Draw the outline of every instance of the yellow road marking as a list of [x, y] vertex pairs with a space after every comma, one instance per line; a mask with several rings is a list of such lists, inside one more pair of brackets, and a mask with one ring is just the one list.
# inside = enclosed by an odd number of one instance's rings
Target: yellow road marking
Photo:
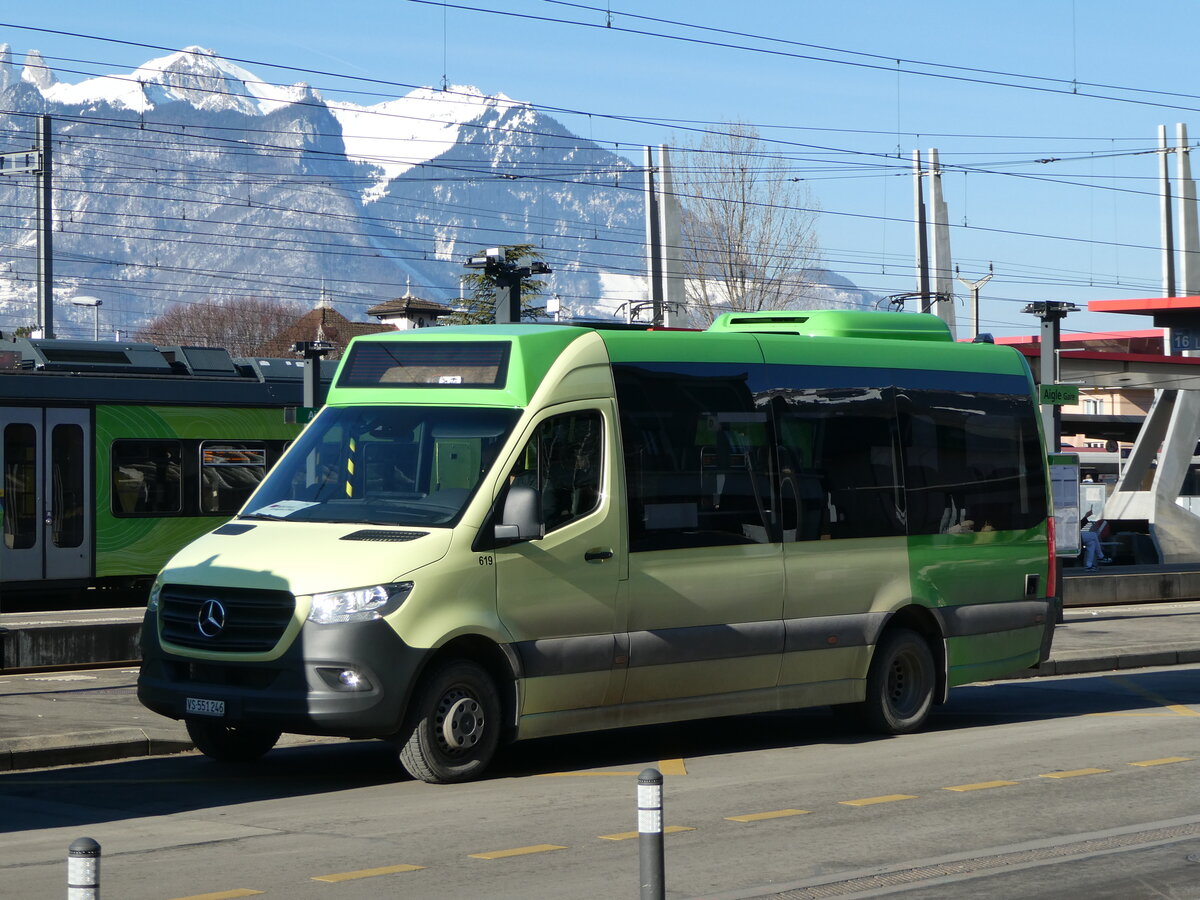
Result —
[[544, 844], [475, 854], [468, 854], [470, 858], [486, 859], [491, 860], [558, 850], [568, 849], [564, 846]]
[[1046, 778], [1060, 779], [1081, 776], [1105, 773], [1110, 772], [1111, 770], [1099, 768], [1087, 768], [1083, 769], [1041, 774], [1039, 777]]
[[660, 760], [658, 768], [662, 775], [688, 775], [684, 760], [680, 758], [678, 759], [672, 759]]
[[329, 883], [334, 883], [352, 880], [420, 870], [425, 867], [413, 865], [402, 864], [390, 866], [373, 868], [313, 877], [311, 880]]
[[[581, 771], [579, 772], [561, 772], [539, 773], [539, 777], [602, 777], [615, 776], [636, 777], [642, 773], [635, 771]], [[659, 760], [658, 769], [661, 775], [688, 775], [684, 759]]]
[[1129, 763], [1132, 766], [1145, 767], [1162, 765], [1176, 763], [1186, 761], [1190, 761], [1194, 758], [1186, 757], [1168, 757], [1159, 759], [1140, 761]]
[[235, 900], [235, 898], [241, 898], [265, 893], [264, 891], [245, 889], [236, 889], [228, 891], [209, 893], [198, 895], [191, 895], [187, 897], [175, 898], [175, 900]]
[[845, 805], [859, 807], [904, 800], [919, 799], [914, 795], [895, 794], [876, 797], [859, 799], [848, 801], [840, 801], [840, 805]]
[[1128, 689], [1153, 702], [1170, 710], [1176, 715], [1183, 716], [1200, 717], [1200, 713], [1186, 705], [1173, 703], [1159, 695], [1142, 687], [1132, 680], [1123, 676], [1108, 676], [1110, 680]]
[[811, 811], [796, 809], [784, 809], [780, 810], [726, 817], [727, 820], [745, 823], [806, 814]]
[[[607, 835], [598, 836], [601, 839], [615, 841], [627, 840], [639, 837], [639, 832], [634, 831]], [[681, 826], [667, 826], [662, 829], [664, 834], [692, 831], [697, 830], [693, 827]]]
[[945, 787], [944, 786], [943, 790], [959, 792], [964, 792], [1010, 786], [1018, 784], [1016, 781], [998, 780], [993, 781]]

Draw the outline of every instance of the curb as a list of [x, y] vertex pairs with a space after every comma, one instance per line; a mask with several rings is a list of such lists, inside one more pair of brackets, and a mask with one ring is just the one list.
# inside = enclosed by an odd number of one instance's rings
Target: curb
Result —
[[191, 741], [151, 736], [139, 728], [128, 727], [97, 731], [79, 732], [43, 736], [0, 739], [0, 771], [7, 771], [109, 761], [120, 759], [175, 754], [195, 749]]

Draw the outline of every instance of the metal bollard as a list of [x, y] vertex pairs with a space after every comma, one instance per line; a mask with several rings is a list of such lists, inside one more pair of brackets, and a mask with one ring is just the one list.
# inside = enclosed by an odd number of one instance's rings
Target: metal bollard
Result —
[[68, 848], [68, 900], [100, 900], [100, 866], [101, 848], [99, 843], [87, 837], [75, 840]]
[[648, 768], [639, 774], [637, 793], [641, 895], [641, 900], [665, 900], [664, 852], [663, 837], [663, 776], [656, 768]]

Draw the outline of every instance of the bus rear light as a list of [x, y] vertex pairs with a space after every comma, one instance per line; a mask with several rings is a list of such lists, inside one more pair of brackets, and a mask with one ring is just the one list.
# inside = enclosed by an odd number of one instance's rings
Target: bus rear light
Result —
[[1054, 596], [1057, 592], [1057, 563], [1055, 517], [1051, 515], [1048, 519], [1048, 563], [1046, 596]]

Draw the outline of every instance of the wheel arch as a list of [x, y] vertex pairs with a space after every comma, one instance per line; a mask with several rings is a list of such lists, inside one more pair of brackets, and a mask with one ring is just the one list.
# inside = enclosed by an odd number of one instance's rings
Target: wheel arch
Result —
[[497, 644], [494, 640], [479, 634], [464, 634], [455, 637], [429, 654], [412, 684], [406, 704], [406, 709], [410, 709], [413, 696], [417, 695], [417, 688], [431, 672], [441, 665], [451, 660], [461, 659], [473, 662], [481, 666], [493, 680], [502, 703], [502, 720], [505, 724], [505, 732], [515, 733], [519, 707], [518, 685], [519, 661], [510, 646]]
[[944, 704], [948, 698], [949, 689], [948, 662], [944, 624], [935, 611], [914, 602], [893, 612], [886, 620], [876, 640], [877, 645], [885, 634], [894, 629], [906, 628], [922, 636], [926, 641], [934, 660], [936, 679], [934, 702], [939, 705]]

